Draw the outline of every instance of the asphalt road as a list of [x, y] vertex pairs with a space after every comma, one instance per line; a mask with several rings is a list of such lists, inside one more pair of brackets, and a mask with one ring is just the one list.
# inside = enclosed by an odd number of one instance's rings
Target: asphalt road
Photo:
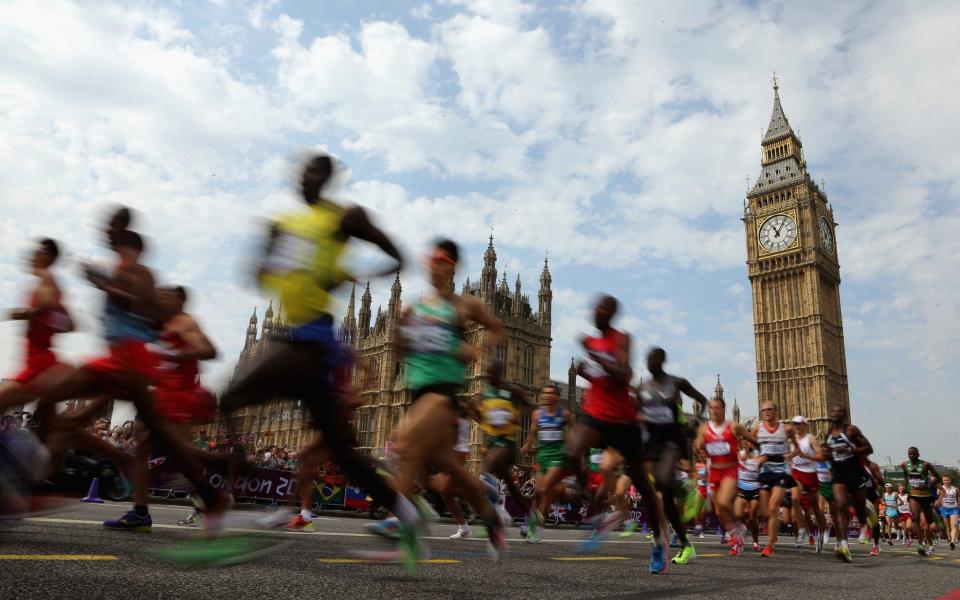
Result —
[[316, 522], [316, 533], [275, 532], [265, 535], [273, 546], [254, 561], [230, 567], [184, 569], [159, 558], [156, 551], [195, 539], [200, 532], [175, 525], [190, 510], [176, 506], [156, 506], [152, 510], [155, 523], [153, 533], [105, 531], [99, 522], [122, 515], [129, 504], [84, 505], [76, 503], [55, 514], [0, 529], [0, 598], [117, 598], [139, 600], [154, 598], [319, 598], [354, 599], [405, 598], [646, 598], [875, 598], [893, 594], [897, 597], [935, 598], [960, 587], [960, 551], [952, 553], [942, 544], [934, 557], [922, 557], [900, 546], [885, 547], [880, 558], [867, 557], [868, 547], [854, 544], [855, 562], [849, 566], [836, 560], [830, 551], [818, 556], [809, 548], [794, 550], [789, 537], [771, 560], [753, 554], [731, 559], [714, 535], [696, 545], [699, 558], [685, 566], [672, 565], [668, 573], [654, 576], [647, 573], [648, 543], [635, 537], [625, 542], [615, 538], [590, 556], [573, 554], [573, 544], [584, 536], [584, 530], [547, 530], [545, 543], [536, 547], [521, 542], [517, 528], [511, 528], [510, 556], [497, 565], [486, 556], [484, 540], [450, 541], [451, 525], [434, 523], [430, 542], [434, 563], [420, 565], [416, 574], [407, 574], [400, 565], [357, 562], [355, 551], [386, 549], [384, 541], [363, 533], [364, 519], [322, 517]]

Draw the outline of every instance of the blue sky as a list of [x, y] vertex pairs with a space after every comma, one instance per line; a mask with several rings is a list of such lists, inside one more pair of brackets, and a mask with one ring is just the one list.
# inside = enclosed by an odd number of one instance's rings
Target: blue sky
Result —
[[[651, 3], [604, 0], [551, 3], [481, 0], [417, 2], [308, 2], [84, 3], [46, 0], [2, 3], [0, 27], [6, 49], [0, 57], [0, 248], [0, 303], [19, 306], [27, 280], [18, 262], [30, 239], [47, 234], [64, 241], [72, 259], [101, 256], [93, 229], [106, 205], [122, 202], [141, 209], [141, 227], [156, 244], [149, 261], [167, 279], [195, 289], [194, 310], [225, 356], [206, 371], [209, 384], [217, 388], [229, 377], [251, 309], [266, 304], [244, 275], [266, 215], [295, 206], [290, 188], [291, 162], [307, 147], [328, 149], [346, 165], [335, 195], [368, 206], [414, 260], [434, 235], [453, 236], [466, 246], [465, 273], [477, 277], [488, 235], [493, 228], [501, 268], [534, 297], [543, 256], [549, 253], [554, 285], [553, 376], [564, 378], [577, 334], [588, 329], [588, 305], [598, 291], [616, 294], [623, 302], [622, 326], [634, 335], [637, 362], [647, 345], [662, 344], [671, 355], [669, 367], [708, 393], [718, 373], [747, 416], [756, 413], [752, 320], [741, 215], [746, 180], [760, 173], [760, 140], [772, 107], [771, 72], [779, 72], [784, 110], [803, 141], [810, 172], [825, 184], [837, 218], [847, 356], [854, 419], [873, 440], [880, 460], [901, 461], [910, 443], [936, 461], [956, 462], [958, 297], [960, 154], [956, 142], [960, 96], [959, 44], [951, 28], [960, 15], [954, 3]], [[67, 259], [60, 270], [84, 330], [61, 340], [63, 353], [74, 361], [101, 352], [96, 315], [98, 300]], [[0, 367], [6, 374], [18, 370], [20, 325], [0, 324]], [[425, 288], [417, 259], [403, 278], [407, 300]], [[390, 281], [373, 282], [378, 301], [385, 301]], [[371, 264], [362, 251], [354, 258], [360, 276]]]

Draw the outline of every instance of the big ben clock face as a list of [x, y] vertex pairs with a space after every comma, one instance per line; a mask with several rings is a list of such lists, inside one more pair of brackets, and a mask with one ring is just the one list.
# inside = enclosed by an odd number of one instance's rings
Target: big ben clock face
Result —
[[825, 218], [821, 218], [819, 222], [819, 229], [821, 245], [825, 252], [832, 255], [834, 251], [834, 240], [830, 224]]
[[769, 252], [779, 252], [789, 247], [795, 240], [797, 236], [797, 227], [796, 223], [790, 216], [782, 214], [773, 216], [763, 223], [760, 229], [758, 238], [761, 246]]

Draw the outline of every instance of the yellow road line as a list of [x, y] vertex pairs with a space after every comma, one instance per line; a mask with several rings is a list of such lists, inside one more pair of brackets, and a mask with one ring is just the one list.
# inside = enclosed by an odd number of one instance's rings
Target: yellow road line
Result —
[[14, 554], [4, 554], [0, 556], [0, 560], [16, 560], [39, 561], [110, 561], [119, 560], [118, 556], [106, 555], [85, 555], [79, 554], [75, 555], [65, 554], [24, 554], [20, 555]]
[[[377, 560], [367, 559], [337, 558], [331, 559], [318, 559], [318, 562], [326, 564], [379, 564], [382, 562]], [[417, 564], [459, 564], [461, 561], [454, 559], [429, 559], [425, 560], [418, 560]]]
[[706, 558], [721, 557], [726, 556], [726, 555], [718, 553], [709, 553], [707, 554], [698, 554], [697, 553], [696, 558]]
[[551, 557], [551, 560], [560, 561], [608, 561], [629, 560], [629, 557], [617, 556], [595, 556], [591, 557], [587, 556], [577, 556], [575, 557]]

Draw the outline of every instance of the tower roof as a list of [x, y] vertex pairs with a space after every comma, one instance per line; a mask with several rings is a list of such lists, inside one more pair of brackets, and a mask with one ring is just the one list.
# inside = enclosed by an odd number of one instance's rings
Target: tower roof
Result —
[[250, 325], [251, 324], [256, 324], [257, 322], [256, 307], [254, 307], [253, 312], [249, 320]]
[[269, 320], [273, 318], [272, 298], [269, 302], [268, 307], [265, 313], [265, 318]]
[[723, 398], [724, 389], [720, 381], [720, 376], [718, 372], [717, 377], [717, 382], [715, 388], [715, 396], [719, 398]]
[[781, 103], [779, 95], [779, 83], [775, 72], [773, 78], [774, 102], [770, 121], [762, 142], [766, 142], [792, 133], [792, 130], [784, 112]]

